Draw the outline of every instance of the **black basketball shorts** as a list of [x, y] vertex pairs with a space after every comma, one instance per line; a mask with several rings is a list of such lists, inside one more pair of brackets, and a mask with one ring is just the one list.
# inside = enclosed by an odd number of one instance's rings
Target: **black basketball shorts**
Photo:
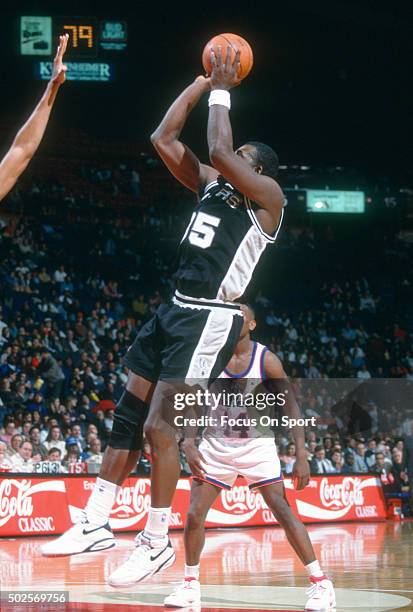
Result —
[[134, 373], [154, 382], [158, 380], [172, 380], [184, 382], [189, 385], [198, 384], [207, 384], [209, 380], [216, 378], [223, 370], [231, 358], [239, 338], [243, 322], [243, 316], [238, 304], [224, 302], [217, 300], [196, 299], [188, 297], [176, 292], [171, 304], [160, 305], [155, 314], [141, 329], [124, 358], [124, 364]]

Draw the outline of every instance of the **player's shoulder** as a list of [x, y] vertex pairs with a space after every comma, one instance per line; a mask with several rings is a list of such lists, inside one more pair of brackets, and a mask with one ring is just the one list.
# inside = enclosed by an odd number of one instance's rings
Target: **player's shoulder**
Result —
[[260, 345], [261, 355], [263, 367], [263, 371], [265, 374], [266, 378], [281, 378], [285, 377], [284, 369], [282, 362], [279, 357], [266, 346], [264, 345]]

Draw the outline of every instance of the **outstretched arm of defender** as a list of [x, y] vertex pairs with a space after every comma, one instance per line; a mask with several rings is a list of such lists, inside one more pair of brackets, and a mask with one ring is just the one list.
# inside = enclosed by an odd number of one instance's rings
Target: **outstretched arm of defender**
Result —
[[32, 114], [17, 134], [13, 143], [10, 149], [0, 164], [0, 201], [11, 190], [19, 177], [25, 169], [36, 151], [41, 141], [47, 125], [57, 92], [60, 86], [65, 80], [65, 76], [66, 68], [63, 64], [63, 56], [67, 45], [68, 35], [60, 36], [58, 49], [54, 61], [52, 77], [46, 88], [45, 92]]
[[191, 190], [197, 193], [205, 185], [216, 178], [219, 173], [209, 166], [201, 163], [194, 153], [184, 144], [179, 140], [180, 134], [190, 113], [201, 97], [210, 87], [208, 78], [200, 76], [184, 90], [168, 110], [162, 121], [151, 137], [152, 142], [163, 161], [175, 178]]
[[[209, 109], [208, 132], [208, 141], [210, 161], [216, 170], [220, 173], [237, 189], [243, 194], [255, 202], [261, 207], [271, 211], [277, 223], [284, 201], [284, 197], [281, 189], [276, 181], [270, 177], [259, 174], [246, 164], [233, 150], [233, 139], [228, 107], [221, 104], [212, 104]], [[218, 46], [217, 53], [211, 52], [211, 61], [213, 68], [211, 76], [211, 90], [228, 90], [236, 86], [240, 83], [238, 76], [240, 56], [238, 51], [233, 62], [231, 62], [231, 48], [228, 47], [225, 63], [222, 58], [221, 48]]]
[[[281, 381], [284, 388], [285, 400], [284, 412], [288, 417], [299, 420], [302, 417], [300, 409], [295, 399], [293, 389], [292, 389], [288, 378], [278, 357], [269, 351], [266, 351], [264, 359], [264, 368], [266, 376], [271, 386], [274, 384], [278, 387]], [[304, 427], [300, 426], [295, 426], [292, 430], [292, 432], [296, 448], [296, 460], [293, 470], [293, 481], [297, 490], [301, 490], [308, 484], [310, 476], [310, 472], [305, 445], [305, 436]]]

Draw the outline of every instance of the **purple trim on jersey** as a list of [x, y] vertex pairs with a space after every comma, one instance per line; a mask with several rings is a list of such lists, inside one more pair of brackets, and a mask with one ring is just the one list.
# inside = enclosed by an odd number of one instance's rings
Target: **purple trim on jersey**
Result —
[[268, 352], [269, 349], [266, 347], [264, 347], [261, 354], [260, 361], [260, 376], [262, 381], [267, 379], [267, 377], [265, 373], [264, 362], [265, 353]]
[[264, 486], [279, 482], [283, 480], [283, 478], [282, 474], [278, 477], [276, 477], [260, 481], [257, 482], [249, 485], [250, 490], [255, 488]]
[[204, 481], [224, 489], [229, 490], [231, 489], [231, 486], [227, 484], [208, 476], [203, 477], [205, 478], [198, 477], [194, 477], [194, 480], [203, 481]]
[[257, 347], [257, 342], [253, 340], [253, 350], [251, 355], [250, 362], [246, 370], [240, 374], [236, 374], [231, 372], [226, 368], [224, 370], [225, 374], [226, 374], [231, 378], [246, 378], [251, 369], [254, 363]]

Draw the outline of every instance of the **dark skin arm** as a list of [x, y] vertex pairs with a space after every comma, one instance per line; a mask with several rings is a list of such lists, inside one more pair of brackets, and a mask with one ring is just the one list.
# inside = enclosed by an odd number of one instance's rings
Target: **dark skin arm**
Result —
[[[203, 463], [203, 458], [196, 444], [196, 439], [199, 429], [197, 425], [186, 424], [184, 428], [184, 439], [182, 444], [182, 448], [184, 452], [192, 473], [194, 477], [204, 478], [205, 474]], [[189, 419], [198, 419], [202, 414], [202, 410], [191, 407], [185, 411], [185, 417]]]
[[[270, 386], [278, 386], [282, 380], [282, 392], [288, 389], [288, 394], [286, 394], [286, 403], [284, 407], [284, 412], [288, 417], [297, 419], [302, 417], [299, 407], [294, 397], [294, 394], [281, 362], [278, 357], [269, 351], [266, 351], [264, 358], [264, 368], [267, 378], [271, 381]], [[305, 438], [304, 427], [295, 426], [292, 430], [294, 440], [296, 448], [296, 461], [293, 468], [293, 482], [296, 489], [301, 490], [307, 486], [310, 478], [310, 472], [305, 445]]]
[[0, 164], [0, 200], [2, 200], [13, 187], [20, 176], [26, 168], [34, 155], [43, 137], [58, 90], [65, 80], [66, 66], [63, 65], [63, 56], [67, 46], [68, 36], [64, 35], [59, 37], [59, 46], [54, 61], [52, 76], [42, 97], [29, 118], [19, 131], [16, 136], [12, 145]]
[[[271, 220], [271, 224], [274, 229], [278, 225], [284, 201], [284, 195], [278, 183], [272, 178], [262, 175], [262, 167], [258, 166], [254, 168], [243, 155], [237, 155], [233, 149], [232, 129], [229, 117], [229, 111], [225, 106], [217, 104], [210, 107], [208, 125], [208, 142], [210, 159], [212, 164], [233, 186], [250, 199], [257, 203], [259, 207], [266, 211], [265, 221]], [[239, 84], [238, 73], [240, 55], [238, 51], [232, 63], [230, 46], [227, 50], [226, 60], [223, 61], [220, 47], [218, 46], [216, 56], [213, 50], [211, 56], [211, 62], [213, 67], [211, 77], [211, 89], [219, 89], [228, 90]]]
[[182, 130], [190, 113], [204, 93], [210, 90], [210, 79], [199, 75], [194, 82], [185, 89], [170, 107], [160, 124], [151, 137], [152, 142], [163, 161], [175, 178], [192, 191], [197, 193], [207, 184], [216, 179], [218, 172], [206, 164], [202, 164], [193, 152], [184, 144], [179, 139]]

